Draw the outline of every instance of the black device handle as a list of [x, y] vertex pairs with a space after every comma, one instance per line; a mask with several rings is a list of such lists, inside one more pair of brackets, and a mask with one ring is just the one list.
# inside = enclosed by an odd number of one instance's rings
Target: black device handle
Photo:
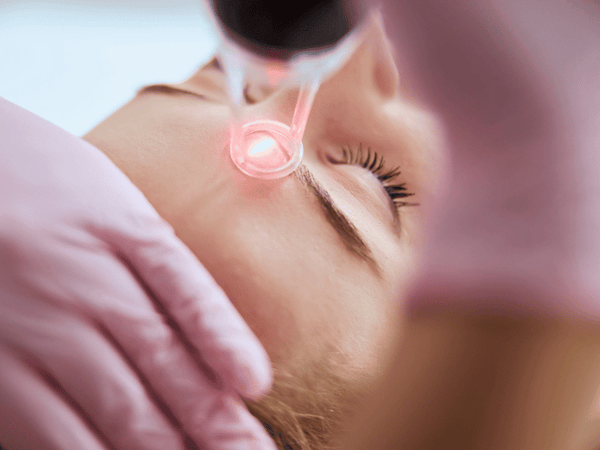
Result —
[[224, 30], [228, 37], [255, 53], [266, 57], [285, 60], [299, 52], [315, 49], [325, 49], [334, 45], [352, 30], [364, 15], [360, 6], [361, 2], [346, 0], [211, 0], [213, 9]]

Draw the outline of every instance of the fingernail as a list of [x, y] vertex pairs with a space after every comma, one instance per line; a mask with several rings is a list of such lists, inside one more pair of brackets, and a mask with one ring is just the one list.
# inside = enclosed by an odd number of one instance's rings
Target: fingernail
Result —
[[244, 450], [278, 450], [278, 449], [275, 443], [270, 439], [267, 440], [257, 441], [248, 442], [244, 448]]
[[[238, 390], [242, 396], [252, 400], [256, 400], [271, 389], [273, 376], [270, 361], [267, 356], [266, 362], [263, 357], [253, 361], [249, 364], [242, 364], [238, 373], [238, 380], [240, 385]], [[259, 360], [263, 358], [263, 362]]]

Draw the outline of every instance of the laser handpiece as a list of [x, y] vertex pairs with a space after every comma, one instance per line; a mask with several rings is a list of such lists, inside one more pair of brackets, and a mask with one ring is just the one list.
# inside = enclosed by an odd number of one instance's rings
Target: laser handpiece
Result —
[[[322, 81], [337, 71], [350, 57], [362, 39], [363, 15], [360, 11], [352, 10], [349, 2], [340, 0], [303, 1], [263, 0], [208, 0], [213, 13], [212, 20], [219, 37], [218, 53], [226, 76], [232, 114], [230, 152], [234, 164], [246, 175], [264, 179], [277, 179], [292, 173], [300, 164], [303, 154], [302, 139], [313, 101]], [[262, 92], [271, 92], [281, 89], [299, 89], [296, 104], [289, 126], [274, 117], [263, 117], [247, 103], [246, 86]]]

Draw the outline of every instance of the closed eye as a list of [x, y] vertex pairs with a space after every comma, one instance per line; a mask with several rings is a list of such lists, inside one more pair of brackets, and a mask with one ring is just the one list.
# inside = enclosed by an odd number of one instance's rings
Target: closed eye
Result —
[[406, 206], [418, 206], [418, 203], [408, 202], [404, 199], [416, 195], [407, 190], [406, 183], [397, 181], [401, 173], [400, 167], [387, 168], [383, 157], [369, 147], [365, 150], [360, 143], [357, 148], [353, 148], [346, 146], [341, 148], [341, 155], [337, 158], [334, 156], [329, 156], [329, 162], [336, 164], [343, 164], [359, 166], [371, 172], [378, 180], [388, 197], [391, 209], [396, 222], [399, 222], [399, 209]]

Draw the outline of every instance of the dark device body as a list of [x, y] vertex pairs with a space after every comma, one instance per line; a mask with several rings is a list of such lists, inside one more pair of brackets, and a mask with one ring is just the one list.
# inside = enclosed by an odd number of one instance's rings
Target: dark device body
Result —
[[355, 27], [363, 15], [356, 3], [346, 0], [210, 0], [216, 16], [229, 38], [256, 54], [270, 58], [286, 60], [299, 52], [313, 50], [324, 50], [335, 45]]

